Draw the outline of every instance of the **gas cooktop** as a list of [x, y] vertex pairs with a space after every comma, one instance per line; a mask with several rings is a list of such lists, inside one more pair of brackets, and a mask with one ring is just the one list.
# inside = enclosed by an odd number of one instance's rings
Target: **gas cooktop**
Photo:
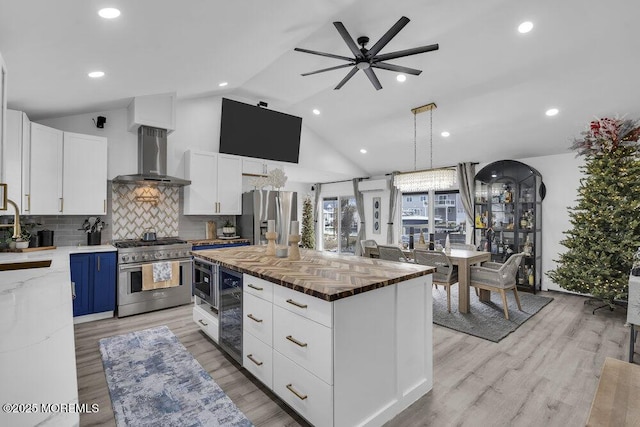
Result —
[[156, 240], [147, 241], [139, 239], [135, 239], [117, 240], [112, 243], [116, 248], [120, 249], [141, 247], [156, 246], [170, 245], [181, 244], [185, 244], [188, 242], [176, 237], [166, 237], [164, 238], [160, 238]]

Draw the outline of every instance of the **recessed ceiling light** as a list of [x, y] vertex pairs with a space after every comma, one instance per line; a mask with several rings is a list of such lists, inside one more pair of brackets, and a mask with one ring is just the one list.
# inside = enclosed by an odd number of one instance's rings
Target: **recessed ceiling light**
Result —
[[558, 114], [559, 112], [560, 111], [556, 108], [552, 108], [550, 109], [549, 109], [544, 113], [548, 116], [554, 116]]
[[518, 27], [518, 31], [521, 33], [527, 33], [531, 31], [533, 27], [533, 23], [529, 21], [524, 21], [526, 22], [522, 22]]
[[227, 86], [228, 84], [228, 82], [222, 82], [217, 86], [222, 87]]
[[106, 19], [110, 19], [117, 18], [121, 14], [120, 10], [119, 10], [115, 8], [103, 8], [98, 11], [99, 16]]
[[320, 115], [320, 110], [316, 109], [314, 109], [312, 110], [313, 114], [318, 115]]
[[99, 78], [104, 76], [105, 74], [104, 72], [100, 71], [95, 71], [87, 73], [89, 74], [87, 75], [92, 78]]
[[360, 148], [360, 153], [364, 154], [367, 153], [367, 150], [363, 148], [361, 150]]
[[402, 82], [406, 81], [406, 76], [403, 74], [398, 74], [396, 78], [398, 82]]
[[451, 134], [447, 131], [443, 131], [441, 134], [441, 136], [445, 137], [449, 137], [450, 135]]

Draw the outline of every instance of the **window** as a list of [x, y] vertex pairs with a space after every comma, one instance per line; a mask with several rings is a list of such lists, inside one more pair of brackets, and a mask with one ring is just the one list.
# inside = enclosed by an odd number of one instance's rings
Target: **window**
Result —
[[354, 254], [357, 241], [358, 229], [360, 221], [356, 206], [356, 202], [354, 197], [338, 197], [333, 198], [323, 198], [323, 250], [331, 252]]
[[403, 195], [401, 235], [401, 243], [408, 244], [410, 234], [413, 227], [414, 242], [418, 242], [421, 231], [426, 241], [430, 241], [430, 234], [433, 233], [432, 239], [437, 243], [443, 244], [448, 233], [452, 242], [465, 242], [466, 215], [463, 208], [458, 191], [439, 191], [432, 193], [434, 220], [430, 225], [429, 214], [429, 206], [430, 196], [429, 192], [419, 193], [414, 193], [410, 196]]

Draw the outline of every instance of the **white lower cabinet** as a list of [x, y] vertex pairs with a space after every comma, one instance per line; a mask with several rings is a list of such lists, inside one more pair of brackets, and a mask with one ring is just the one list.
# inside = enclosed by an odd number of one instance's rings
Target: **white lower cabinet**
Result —
[[199, 326], [201, 330], [217, 343], [219, 338], [219, 334], [218, 319], [214, 315], [208, 308], [209, 306], [205, 303], [200, 304], [196, 303], [193, 309], [193, 321]]
[[243, 366], [264, 384], [271, 389], [273, 388], [273, 352], [272, 347], [263, 342], [245, 330], [243, 334]]
[[274, 350], [273, 355], [273, 391], [302, 416], [317, 427], [333, 426], [333, 387], [323, 381], [285, 356]]
[[[317, 427], [324, 426], [346, 427], [363, 426], [381, 426], [429, 391], [433, 383], [432, 354], [432, 310], [431, 275], [420, 277], [330, 302], [245, 274], [243, 285], [243, 366], [304, 418]], [[272, 333], [266, 331], [271, 323]]]

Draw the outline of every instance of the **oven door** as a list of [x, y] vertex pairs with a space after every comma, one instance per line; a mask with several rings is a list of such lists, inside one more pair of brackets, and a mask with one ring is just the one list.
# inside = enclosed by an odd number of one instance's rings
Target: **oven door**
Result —
[[118, 268], [118, 317], [120, 317], [191, 303], [192, 267], [192, 258], [181, 258], [167, 261], [175, 261], [179, 263], [179, 282], [177, 286], [159, 289], [143, 290], [142, 266], [147, 263], [120, 264]]

